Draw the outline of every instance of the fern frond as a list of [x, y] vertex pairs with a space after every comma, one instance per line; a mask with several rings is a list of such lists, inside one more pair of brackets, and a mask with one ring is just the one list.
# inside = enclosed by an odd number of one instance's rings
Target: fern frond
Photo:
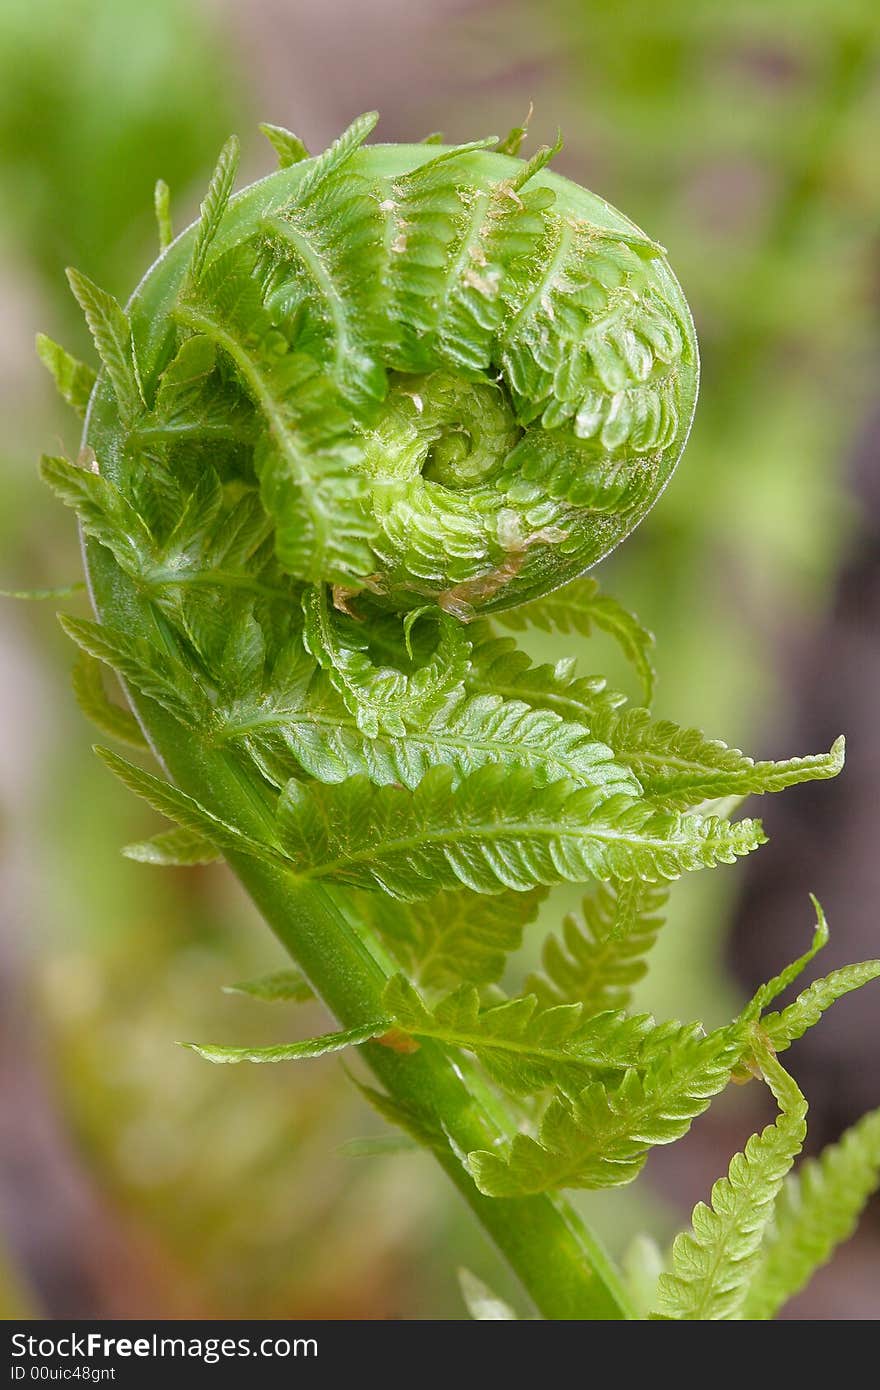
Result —
[[39, 359], [50, 373], [62, 398], [74, 409], [79, 417], [84, 418], [97, 375], [92, 368], [79, 361], [45, 334], [38, 333], [36, 337], [36, 348]]
[[521, 631], [532, 625], [545, 632], [576, 633], [589, 638], [596, 627], [613, 637], [639, 677], [647, 704], [651, 702], [655, 679], [651, 656], [655, 641], [653, 634], [643, 626], [637, 617], [609, 595], [602, 593], [597, 580], [589, 577], [564, 586], [550, 594], [514, 609], [495, 615], [495, 620], [511, 630]]
[[143, 748], [147, 746], [143, 732], [130, 710], [115, 702], [110, 700], [104, 687], [100, 663], [83, 651], [75, 664], [72, 674], [72, 683], [74, 695], [80, 710], [104, 733], [134, 747]]
[[825, 1010], [846, 994], [880, 977], [880, 960], [869, 960], [839, 969], [814, 982], [802, 992], [793, 1003], [779, 1012], [763, 1016], [762, 1025], [776, 1050], [781, 1052], [818, 1022]]
[[[668, 720], [655, 720], [647, 709], [627, 706], [626, 696], [609, 689], [603, 678], [576, 676], [572, 659], [564, 659], [553, 666], [534, 666], [510, 639], [490, 639], [478, 627], [468, 687], [475, 691], [493, 690], [521, 700], [538, 709], [550, 709], [587, 727], [595, 738], [611, 746], [618, 761], [634, 772], [645, 792], [656, 804], [670, 810], [684, 810], [710, 800], [780, 791], [798, 783], [835, 777], [844, 766], [845, 740], [837, 739], [828, 753], [777, 761], [758, 762], [717, 740], [710, 739], [696, 729], [686, 729]], [[513, 613], [499, 615], [499, 620], [528, 614], [531, 604]]]
[[286, 128], [268, 123], [260, 123], [258, 128], [268, 141], [278, 156], [279, 168], [284, 169], [290, 167], [310, 157], [308, 149], [300, 138]]
[[741, 1051], [741, 1041], [728, 1029], [702, 1037], [696, 1028], [679, 1028], [673, 1036], [661, 1029], [663, 1040], [645, 1068], [628, 1070], [621, 1081], [610, 1088], [597, 1080], [575, 1095], [557, 1095], [545, 1110], [536, 1138], [518, 1133], [505, 1153], [476, 1150], [468, 1155], [467, 1164], [479, 1189], [488, 1196], [513, 1197], [565, 1187], [602, 1188], [627, 1184], [640, 1173], [651, 1147], [680, 1139], [714, 1096], [725, 1088]]
[[193, 673], [180, 662], [176, 662], [165, 653], [161, 654], [144, 639], [89, 620], [59, 615], [59, 622], [63, 630], [88, 656], [107, 665], [142, 694], [157, 702], [182, 724], [191, 726], [205, 717], [207, 710], [207, 700]]
[[101, 289], [78, 271], [72, 268], [66, 272], [72, 292], [82, 310], [99, 356], [105, 368], [116, 398], [120, 416], [124, 422], [131, 422], [144, 406], [138, 380], [130, 326], [127, 315], [113, 296]]
[[198, 229], [193, 249], [189, 275], [191, 282], [197, 284], [203, 274], [209, 253], [230, 199], [239, 162], [240, 148], [238, 138], [233, 135], [227, 140], [222, 149], [205, 197], [201, 205]]
[[75, 510], [84, 531], [110, 550], [123, 569], [133, 577], [142, 577], [146, 558], [152, 551], [152, 538], [143, 520], [127, 498], [108, 480], [101, 477], [98, 472], [77, 466], [62, 457], [43, 456], [41, 463], [41, 477], [64, 504]]
[[564, 921], [562, 941], [554, 935], [547, 936], [542, 951], [542, 973], [528, 976], [526, 991], [535, 993], [543, 1007], [581, 1003], [591, 1012], [624, 1009], [630, 1002], [633, 987], [647, 972], [646, 958], [663, 923], [662, 912], [669, 894], [666, 886], [633, 881], [601, 883], [583, 900], [580, 919], [571, 913]]
[[224, 987], [224, 993], [241, 995], [267, 1002], [292, 1002], [299, 1003], [309, 1001], [315, 997], [314, 992], [302, 972], [294, 968], [288, 968], [251, 980]]
[[810, 946], [807, 951], [764, 984], [756, 991], [746, 1011], [746, 1016], [756, 1018], [799, 977], [819, 952], [827, 945], [829, 938], [829, 929], [824, 910], [816, 897], [811, 894], [810, 898], [815, 912], [816, 922]]
[[[431, 766], [448, 765], [460, 778], [490, 763], [531, 770], [537, 786], [568, 778], [578, 786], [603, 786], [609, 795], [616, 791], [638, 797], [641, 787], [630, 773], [609, 760], [606, 747], [595, 742], [582, 726], [567, 722], [554, 712], [532, 709], [525, 703], [495, 695], [467, 696], [455, 693], [396, 737], [384, 731], [390, 721], [401, 717], [398, 710], [385, 708], [371, 679], [378, 680], [377, 668], [371, 667], [363, 679], [370, 704], [353, 715], [326, 678], [308, 675], [305, 690], [284, 688], [277, 695], [258, 693], [252, 705], [242, 704], [218, 712], [227, 739], [243, 740], [259, 760], [268, 779], [281, 786], [301, 769], [323, 782], [336, 782], [353, 775], [366, 774], [377, 786], [398, 783], [413, 790]], [[363, 730], [381, 723], [372, 737]], [[391, 687], [395, 677], [391, 670], [388, 682]], [[414, 700], [407, 711], [412, 720]]]
[[509, 954], [521, 946], [524, 928], [533, 921], [546, 892], [543, 888], [524, 892], [503, 891], [489, 898], [461, 889], [441, 891], [414, 905], [388, 899], [380, 893], [363, 894], [361, 905], [365, 918], [389, 947], [397, 962], [425, 989], [450, 989], [464, 981], [482, 986], [500, 980]]
[[212, 1063], [223, 1064], [236, 1064], [241, 1062], [262, 1063], [274, 1063], [315, 1058], [365, 1043], [387, 1031], [389, 1025], [387, 1021], [380, 1020], [371, 1024], [329, 1034], [295, 1043], [262, 1048], [236, 1047], [185, 1042], [180, 1044]]
[[[275, 549], [286, 571], [298, 578], [346, 584], [361, 579], [372, 570], [373, 558], [368, 542], [375, 528], [364, 509], [365, 479], [358, 472], [359, 448], [351, 438], [334, 393], [316, 363], [302, 353], [263, 356], [253, 345], [252, 318], [261, 314], [250, 267], [236, 268], [237, 252], [230, 265], [216, 266], [210, 308], [205, 295], [198, 303], [181, 302], [174, 312], [179, 322], [210, 339], [232, 363], [262, 417], [266, 432], [258, 450], [257, 463], [263, 506], [276, 523]], [[240, 324], [231, 317], [231, 309], [245, 303], [249, 310]], [[270, 321], [258, 325], [261, 335], [272, 334]], [[220, 292], [222, 281], [227, 282], [225, 298]]]
[[109, 749], [98, 746], [93, 750], [126, 787], [147, 802], [152, 808], [201, 840], [208, 840], [217, 850], [238, 852], [277, 864], [279, 856], [271, 847], [255, 840], [200, 805], [196, 800], [172, 785], [133, 765]]
[[221, 861], [223, 856], [220, 850], [200, 832], [187, 828], [176, 828], [169, 831], [161, 832], [148, 840], [127, 845], [122, 852], [126, 857], [136, 862], [163, 867], [189, 867], [209, 864]]
[[826, 1147], [818, 1158], [806, 1160], [785, 1182], [775, 1205], [772, 1222], [767, 1230], [758, 1268], [751, 1277], [741, 1316], [749, 1320], [771, 1320], [785, 1303], [807, 1284], [817, 1269], [827, 1262], [836, 1248], [852, 1236], [863, 1207], [880, 1183], [880, 1109], [869, 1113], [848, 1130], [837, 1143]]
[[682, 809], [724, 797], [778, 792], [798, 783], [836, 777], [844, 765], [845, 739], [838, 738], [828, 753], [791, 758], [784, 761], [757, 761], [717, 740], [707, 739], [699, 730], [682, 728], [668, 720], [653, 720], [648, 710], [637, 708], [612, 708], [610, 702], [596, 707], [590, 726], [595, 736], [610, 744], [620, 759], [635, 772], [649, 797], [666, 807]]
[[[428, 1038], [473, 1053], [497, 1083], [509, 1092], [531, 1094], [556, 1085], [569, 1094], [576, 1094], [600, 1072], [623, 1071], [641, 1057], [646, 1036], [655, 1026], [648, 1015], [630, 1019], [621, 1014], [608, 1013], [592, 1016], [578, 1004], [540, 1010], [535, 996], [529, 995], [483, 1009], [475, 986], [462, 986], [430, 1009], [405, 977], [397, 974], [387, 985], [383, 998], [384, 1007], [399, 1029], [419, 1039]], [[664, 1029], [666, 1045], [673, 1046], [668, 1029]]]
[[484, 894], [507, 888], [522, 891], [543, 884], [608, 877], [662, 879], [747, 854], [764, 840], [759, 823], [746, 820], [733, 825], [713, 819], [659, 815], [647, 804], [621, 796], [606, 797], [562, 782], [538, 790], [528, 774], [491, 765], [464, 779], [454, 791], [451, 769], [431, 769], [413, 793], [392, 787], [374, 788], [362, 777], [333, 786], [309, 788], [292, 781], [280, 798], [278, 831], [293, 868], [302, 878], [380, 889], [394, 898], [412, 900], [428, 896], [438, 888], [468, 887]]
[[345, 131], [319, 156], [314, 159], [308, 172], [297, 186], [294, 195], [294, 200], [298, 205], [307, 202], [330, 176], [338, 172], [357, 151], [378, 123], [380, 113], [372, 111], [357, 117]]
[[308, 590], [303, 596], [304, 638], [308, 650], [328, 673], [330, 679], [363, 733], [374, 739], [381, 730], [405, 739], [408, 724], [421, 725], [456, 689], [460, 689], [469, 664], [470, 645], [462, 625], [438, 609], [433, 612], [439, 627], [439, 640], [433, 657], [410, 676], [393, 667], [375, 667], [369, 652], [369, 634], [352, 621], [330, 613], [325, 585]]
[[677, 1320], [726, 1320], [741, 1317], [758, 1261], [763, 1237], [773, 1213], [773, 1205], [805, 1138], [807, 1105], [797, 1085], [757, 1040], [755, 1052], [765, 1079], [781, 1108], [777, 1122], [749, 1140], [744, 1151], [733, 1158], [727, 1175], [714, 1185], [709, 1208], [701, 1202], [694, 1210], [692, 1233], [679, 1235], [674, 1243], [671, 1272], [660, 1277], [659, 1306], [660, 1315]]

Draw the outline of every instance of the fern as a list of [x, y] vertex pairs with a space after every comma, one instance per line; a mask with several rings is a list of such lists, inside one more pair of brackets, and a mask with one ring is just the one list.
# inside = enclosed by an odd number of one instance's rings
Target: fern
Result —
[[743, 1305], [742, 1317], [753, 1320], [771, 1319], [787, 1301], [806, 1285], [816, 1270], [828, 1260], [836, 1247], [850, 1238], [865, 1204], [880, 1183], [880, 1110], [863, 1116], [837, 1143], [826, 1148], [818, 1159], [808, 1159], [785, 1183], [775, 1205], [772, 1220], [765, 1235], [758, 1268], [752, 1275]]
[[294, 969], [284, 969], [256, 979], [238, 983], [225, 988], [225, 993], [241, 995], [268, 1002], [291, 1002], [300, 1003], [315, 998], [314, 993], [301, 971]]
[[632, 880], [601, 884], [583, 900], [581, 919], [571, 914], [565, 918], [562, 940], [552, 934], [545, 939], [542, 954], [543, 973], [529, 976], [527, 986], [545, 1006], [580, 1003], [595, 1012], [625, 1008], [630, 1002], [632, 987], [647, 973], [646, 957], [656, 940], [668, 894], [664, 886]]
[[510, 1093], [534, 1093], [554, 1084], [568, 1092], [578, 1092], [598, 1072], [623, 1071], [639, 1059], [651, 1021], [644, 1017], [630, 1020], [619, 1014], [600, 1014], [593, 1017], [580, 1006], [563, 1006], [541, 1011], [534, 996], [526, 996], [482, 1010], [477, 988], [463, 986], [430, 1010], [403, 976], [397, 975], [387, 985], [383, 999], [388, 1015], [400, 1029], [417, 1038], [432, 1038], [447, 1045], [472, 1051], [498, 1083]]
[[612, 1087], [596, 1080], [574, 1095], [558, 1094], [544, 1112], [536, 1138], [525, 1134], [516, 1135], [505, 1154], [479, 1150], [468, 1155], [468, 1166], [480, 1191], [494, 1197], [517, 1197], [562, 1187], [601, 1188], [627, 1184], [640, 1173], [651, 1147], [679, 1140], [727, 1083], [739, 1051], [737, 1040], [725, 1032], [701, 1037], [698, 1030], [685, 1029], [675, 1038], [664, 1037], [664, 1046], [645, 1069], [632, 1068]]
[[764, 1024], [768, 1037], [777, 1051], [782, 1051], [818, 1022], [825, 1010], [846, 994], [880, 977], [880, 960], [870, 960], [836, 970], [826, 977], [816, 981], [803, 991], [793, 1003], [778, 1013], [765, 1016]]
[[541, 888], [525, 892], [503, 891], [487, 899], [463, 889], [434, 892], [427, 900], [412, 904], [387, 899], [382, 894], [364, 894], [360, 902], [364, 914], [404, 970], [426, 989], [452, 988], [460, 981], [481, 985], [495, 983], [504, 972], [508, 956], [522, 944], [524, 929], [532, 922], [545, 895]]
[[219, 1064], [234, 1064], [242, 1062], [268, 1063], [315, 1058], [366, 1042], [385, 1031], [389, 1025], [387, 1021], [380, 1021], [376, 1023], [326, 1035], [299, 1043], [285, 1044], [268, 1048], [231, 1048], [207, 1044], [187, 1043], [181, 1044], [207, 1060]]
[[104, 733], [132, 746], [140, 748], [146, 747], [146, 741], [139, 726], [129, 710], [109, 699], [104, 688], [100, 664], [84, 653], [74, 667], [72, 681], [75, 698], [82, 712]]
[[558, 632], [566, 635], [574, 631], [588, 638], [596, 628], [615, 638], [640, 680], [645, 699], [650, 705], [656, 676], [651, 659], [651, 654], [655, 641], [653, 634], [631, 613], [612, 597], [601, 592], [596, 579], [588, 578], [576, 582], [520, 608], [499, 615], [499, 621], [505, 626], [517, 631], [523, 630], [530, 624], [546, 632]]
[[290, 167], [309, 157], [309, 153], [303, 142], [292, 132], [282, 127], [268, 123], [261, 123], [259, 128], [272, 146], [278, 157], [279, 167], [283, 169]]
[[524, 701], [536, 709], [547, 709], [578, 722], [613, 749], [616, 759], [634, 773], [646, 794], [666, 809], [689, 809], [705, 801], [780, 791], [804, 781], [831, 779], [843, 769], [845, 747], [843, 738], [837, 739], [828, 753], [779, 761], [756, 761], [695, 729], [685, 729], [668, 720], [655, 720], [647, 709], [628, 707], [625, 695], [609, 690], [603, 678], [576, 676], [573, 660], [565, 658], [553, 666], [535, 666], [508, 640], [487, 638], [480, 632], [474, 654], [474, 667], [467, 684], [475, 691], [493, 690]]
[[[230, 991], [275, 1002], [321, 998], [337, 1020], [323, 1036], [263, 1046], [189, 1045], [216, 1063], [297, 1061], [355, 1047], [386, 1091], [356, 1083], [376, 1110], [436, 1156], [550, 1318], [617, 1318], [637, 1314], [623, 1277], [559, 1195], [559, 1188], [610, 1188], [634, 1180], [654, 1146], [677, 1141], [727, 1084], [760, 1070], [780, 1102], [780, 1120], [748, 1144], [676, 1250], [661, 1296], [665, 1317], [768, 1316], [846, 1233], [877, 1172], [872, 1121], [803, 1177], [802, 1204], [779, 1202], [775, 1236], [763, 1236], [779, 1188], [803, 1137], [804, 1101], [774, 1060], [839, 997], [880, 975], [874, 960], [835, 971], [768, 1013], [828, 939], [821, 908], [811, 948], [760, 989], [735, 1021], [706, 1034], [699, 1025], [626, 1013], [662, 923], [669, 879], [747, 855], [764, 841], [761, 822], [706, 813], [726, 801], [836, 775], [843, 763], [842, 739], [826, 754], [762, 763], [699, 732], [654, 717], [566, 658], [540, 666], [489, 625], [614, 637], [651, 700], [653, 637], [586, 572], [636, 527], [664, 489], [683, 449], [696, 400], [697, 348], [688, 308], [660, 247], [602, 200], [547, 170], [562, 141], [519, 159], [525, 125], [501, 141], [372, 147], [375, 114], [364, 115], [316, 158], [290, 130], [264, 125], [280, 169], [232, 198], [239, 144], [224, 146], [195, 225], [173, 240], [168, 189], [155, 186], [161, 254], [125, 308], [76, 271], [69, 276], [102, 362], [98, 377], [46, 337], [37, 346], [63, 397], [87, 420], [80, 459], [44, 458], [42, 476], [80, 521], [95, 615], [61, 620], [82, 653], [74, 677], [78, 703], [106, 734], [156, 752], [165, 777], [99, 749], [110, 770], [172, 825], [124, 851], [150, 866], [196, 866], [227, 857], [293, 958], [293, 966]], [[536, 944], [540, 967], [527, 974], [516, 955], [552, 884], [586, 884], [581, 912]], [[509, 1311], [471, 1282], [468, 1296], [477, 1316], [508, 1319]], [[107, 696], [101, 665], [118, 676], [132, 712]], [[640, 1278], [638, 1312], [654, 1278]]]
[[52, 376], [60, 395], [75, 411], [83, 419], [95, 382], [95, 374], [92, 369], [71, 356], [65, 349], [43, 334], [37, 334], [36, 343], [38, 356]]
[[[71, 269], [68, 273], [68, 279], [74, 296], [82, 309], [97, 350], [115, 394], [121, 419], [130, 422], [142, 407], [141, 389], [138, 380], [130, 327], [126, 313], [112, 296], [102, 290], [78, 271]], [[78, 388], [80, 404], [83, 387], [81, 383]]]
[[803, 1144], [806, 1131], [806, 1103], [796, 1084], [758, 1041], [755, 1052], [763, 1074], [780, 1107], [777, 1122], [749, 1140], [744, 1152], [733, 1157], [727, 1177], [719, 1180], [713, 1188], [710, 1207], [700, 1203], [694, 1210], [692, 1232], [675, 1238], [671, 1272], [661, 1276], [659, 1310], [664, 1316], [680, 1320], [713, 1320], [737, 1318], [741, 1314], [759, 1258], [762, 1240], [783, 1182]]
[[221, 152], [205, 198], [201, 206], [201, 216], [190, 265], [190, 276], [196, 284], [202, 276], [211, 246], [216, 236], [232, 192], [240, 155], [239, 142], [235, 136], [231, 136]]
[[304, 879], [377, 889], [405, 901], [428, 896], [438, 888], [465, 886], [477, 892], [522, 891], [541, 885], [613, 875], [658, 880], [733, 859], [756, 848], [764, 839], [759, 823], [750, 820], [731, 825], [715, 819], [658, 815], [650, 806], [618, 794], [607, 798], [564, 782], [537, 790], [528, 776], [491, 765], [464, 779], [454, 791], [448, 769], [432, 769], [411, 795], [397, 788], [373, 788], [361, 777], [334, 786], [308, 789], [291, 781], [279, 804], [278, 833], [292, 867]]

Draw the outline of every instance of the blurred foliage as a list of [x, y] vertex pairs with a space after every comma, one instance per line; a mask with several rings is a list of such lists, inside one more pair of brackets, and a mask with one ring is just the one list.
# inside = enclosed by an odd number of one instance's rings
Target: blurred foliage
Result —
[[[621, 207], [667, 246], [694, 310], [703, 350], [703, 393], [693, 437], [675, 482], [640, 532], [602, 569], [607, 583], [658, 633], [659, 711], [774, 757], [805, 750], [783, 747], [779, 657], [824, 603], [838, 558], [859, 518], [845, 491], [845, 468], [876, 381], [880, 12], [871, 0], [784, 0], [779, 5], [643, 0], [506, 0], [478, 7], [436, 6], [436, 85], [406, 94], [406, 110], [386, 113], [399, 131], [507, 129], [533, 96], [532, 145], [561, 125], [568, 141], [558, 167]], [[160, 1250], [162, 1310], [259, 1316], [460, 1316], [449, 1251], [506, 1295], [509, 1288], [460, 1208], [444, 1201], [425, 1159], [344, 1157], [337, 1144], [372, 1124], [334, 1063], [278, 1071], [213, 1068], [171, 1046], [177, 1036], [280, 1038], [291, 1033], [289, 1008], [224, 997], [218, 987], [274, 967], [272, 944], [224, 870], [155, 873], [121, 861], [115, 847], [152, 827], [88, 755], [88, 735], [64, 689], [72, 654], [46, 611], [5, 608], [0, 694], [9, 693], [9, 778], [0, 782], [5, 849], [21, 855], [14, 915], [28, 948], [41, 1030], [47, 1032], [66, 1121], [112, 1221], [123, 1210]], [[63, 426], [31, 352], [37, 327], [85, 347], [61, 271], [70, 262], [123, 296], [155, 252], [151, 189], [160, 175], [170, 183], [178, 227], [230, 129], [247, 135], [259, 114], [307, 125], [294, 93], [267, 91], [244, 46], [234, 52], [221, 9], [180, 0], [5, 0], [0, 17], [0, 283], [8, 324], [0, 355], [7, 426], [0, 470], [0, 583], [55, 584], [74, 578], [79, 564], [69, 523], [34, 484], [33, 460]], [[695, 878], [677, 892], [646, 1002], [660, 1010], [720, 1016], [731, 1007], [717, 970], [734, 870]], [[618, 1247], [640, 1224], [666, 1225], [640, 1198], [604, 1196], [598, 1216]], [[624, 685], [611, 645], [572, 641], [585, 669], [606, 669]], [[407, 24], [396, 10], [395, 45], [389, 47], [377, 4], [377, 41], [391, 64], [406, 61]], [[272, 34], [272, 6], [255, 2], [247, 22]], [[344, 72], [335, 72], [341, 126], [348, 117]], [[554, 915], [572, 905], [561, 890], [551, 896]], [[22, 1281], [0, 1272], [3, 1298]]]
[[4, 214], [54, 295], [64, 289], [62, 274], [67, 263], [81, 266], [116, 293], [127, 293], [148, 233], [153, 234], [152, 197], [156, 178], [164, 177], [174, 193], [202, 175], [228, 132], [235, 108], [228, 95], [233, 84], [230, 54], [197, 8], [178, 0], [152, 0], [148, 6], [129, 0], [4, 0], [0, 52], [0, 153], [4, 174]]

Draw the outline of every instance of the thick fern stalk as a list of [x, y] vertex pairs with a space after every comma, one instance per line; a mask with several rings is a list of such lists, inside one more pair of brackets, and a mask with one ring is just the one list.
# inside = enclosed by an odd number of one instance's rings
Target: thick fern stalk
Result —
[[[764, 764], [621, 703], [599, 680], [576, 678], [570, 661], [534, 669], [510, 640], [494, 637], [485, 615], [560, 632], [606, 630], [618, 640], [651, 697], [651, 635], [584, 573], [640, 523], [667, 483], [683, 450], [697, 397], [698, 355], [689, 310], [661, 248], [602, 200], [547, 170], [555, 149], [515, 158], [521, 134], [457, 147], [366, 145], [377, 118], [366, 114], [314, 159], [291, 131], [265, 126], [281, 169], [233, 197], [238, 141], [225, 145], [194, 226], [172, 242], [168, 189], [156, 190], [162, 253], [125, 308], [76, 270], [69, 275], [102, 363], [97, 377], [46, 338], [38, 349], [67, 401], [87, 417], [79, 460], [44, 459], [43, 477], [79, 518], [95, 619], [64, 620], [81, 651], [76, 698], [105, 734], [156, 754], [163, 777], [104, 749], [107, 765], [175, 826], [125, 852], [150, 865], [230, 862], [296, 966], [262, 997], [321, 997], [336, 1021], [323, 1037], [266, 1049], [199, 1048], [212, 1061], [295, 1061], [357, 1046], [384, 1089], [370, 1099], [435, 1154], [548, 1318], [617, 1319], [634, 1315], [622, 1278], [558, 1191], [630, 1182], [655, 1144], [677, 1140], [748, 1059], [748, 1031], [777, 991], [770, 985], [736, 1024], [705, 1036], [697, 1026], [622, 1014], [656, 936], [669, 880], [747, 855], [765, 840], [760, 821], [707, 814], [699, 803], [836, 774], [843, 752]], [[590, 883], [582, 924], [570, 919], [521, 997], [505, 1002], [496, 985], [547, 887], [560, 882]], [[787, 1047], [835, 999], [878, 973], [872, 962], [813, 986], [765, 1024], [775, 1047]], [[120, 678], [137, 720], [107, 696], [101, 664]]]

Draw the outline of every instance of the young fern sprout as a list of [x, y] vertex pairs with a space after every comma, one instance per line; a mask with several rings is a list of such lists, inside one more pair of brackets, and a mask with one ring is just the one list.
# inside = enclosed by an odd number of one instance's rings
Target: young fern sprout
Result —
[[[826, 754], [764, 763], [630, 705], [598, 678], [577, 676], [569, 659], [537, 668], [498, 627], [613, 632], [633, 661], [651, 700], [650, 634], [583, 574], [637, 526], [663, 490], [683, 450], [695, 406], [699, 363], [691, 315], [662, 249], [606, 202], [548, 170], [555, 148], [519, 159], [520, 132], [463, 146], [365, 144], [377, 117], [366, 115], [316, 159], [291, 132], [266, 126], [280, 169], [233, 197], [238, 143], [225, 145], [196, 224], [173, 240], [167, 187], [156, 190], [162, 252], [124, 308], [76, 270], [69, 277], [101, 357], [98, 376], [45, 338], [39, 349], [66, 399], [86, 417], [79, 459], [45, 458], [44, 478], [79, 517], [95, 621], [62, 619], [83, 653], [75, 679], [80, 704], [110, 736], [150, 748], [163, 776], [99, 749], [120, 778], [175, 825], [125, 853], [148, 864], [195, 864], [225, 858], [251, 894], [296, 967], [243, 989], [271, 999], [323, 998], [338, 1026], [324, 1036], [269, 1049], [198, 1046], [214, 1062], [276, 1062], [358, 1046], [379, 1085], [362, 1088], [383, 1115], [432, 1151], [506, 1256], [543, 1317], [572, 1319], [769, 1317], [848, 1233], [879, 1172], [877, 1117], [864, 1121], [795, 1188], [787, 1176], [804, 1140], [806, 1103], [776, 1057], [842, 995], [880, 974], [877, 960], [833, 972], [779, 1011], [767, 1012], [827, 939], [821, 908], [811, 951], [763, 988], [731, 1024], [712, 1031], [627, 1010], [661, 924], [670, 879], [750, 853], [765, 839], [759, 821], [717, 815], [718, 806], [841, 770], [842, 741]], [[738, 1156], [673, 1252], [653, 1303], [626, 1280], [559, 1191], [631, 1182], [653, 1145], [676, 1141], [733, 1078], [764, 1079], [780, 1116]], [[545, 942], [541, 968], [510, 997], [497, 984], [549, 886], [564, 880], [588, 885], [582, 913]], [[133, 713], [107, 698], [98, 662], [117, 673]], [[507, 1316], [493, 1296], [469, 1281], [478, 1316]]]

